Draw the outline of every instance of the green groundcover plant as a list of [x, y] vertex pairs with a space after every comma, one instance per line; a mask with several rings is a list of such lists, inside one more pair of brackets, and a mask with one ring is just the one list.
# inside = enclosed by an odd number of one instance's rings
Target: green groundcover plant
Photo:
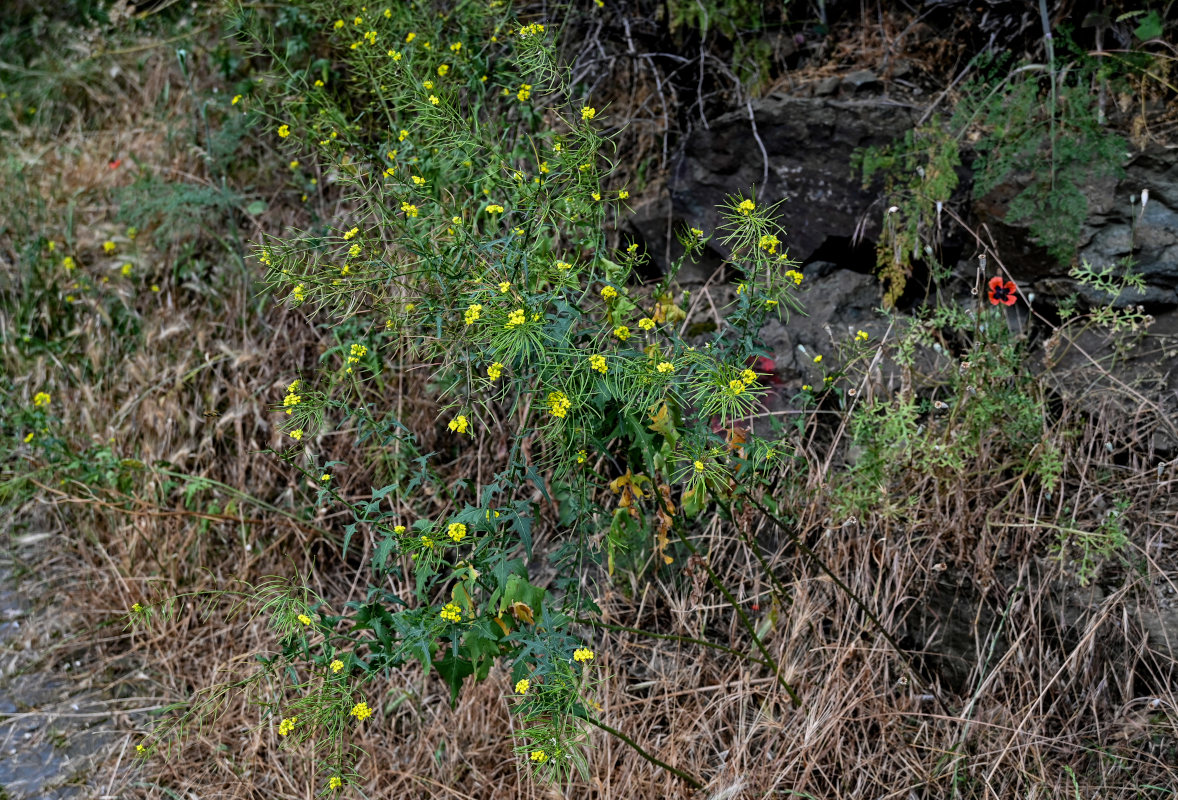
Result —
[[[272, 40], [268, 22], [241, 8], [241, 35], [273, 59], [274, 71], [241, 88], [229, 105], [255, 118], [295, 167], [312, 164], [330, 187], [308, 178], [306, 190], [337, 193], [343, 220], [267, 238], [255, 253], [275, 293], [333, 325], [340, 338], [316, 374], [294, 375], [276, 411], [292, 448], [283, 455], [320, 484], [320, 503], [347, 503], [354, 518], [345, 530], [345, 552], [358, 534], [373, 538], [372, 583], [365, 600], [336, 613], [291, 583], [252, 588], [284, 649], [258, 676], [288, 681], [278, 733], [295, 741], [314, 741], [329, 791], [356, 778], [347, 731], [374, 713], [362, 690], [366, 678], [414, 659], [440, 676], [455, 698], [465, 681], [485, 679], [496, 662], [510, 667], [520, 725], [516, 750], [542, 780], [558, 781], [583, 768], [587, 724], [611, 730], [595, 717], [593, 649], [574, 622], [593, 614], [592, 569], [608, 572], [634, 547], [653, 547], [662, 563], [672, 564], [681, 520], [730, 497], [736, 484], [752, 485], [781, 458], [783, 446], [735, 424], [757, 407], [765, 391], [755, 369], [759, 332], [768, 318], [789, 316], [801, 276], [785, 252], [772, 209], [743, 194], [726, 201], [720, 231], [684, 230], [678, 235], [690, 259], [715, 235], [730, 248], [741, 285], [723, 326], [708, 338], [685, 337], [685, 296], [673, 288], [678, 263], [657, 285], [640, 286], [633, 276], [646, 259], [635, 244], [607, 247], [607, 223], [626, 206], [627, 189], [610, 185], [609, 141], [598, 127], [607, 112], [580, 95], [556, 60], [550, 24], [519, 19], [502, 3], [441, 6], [412, 2], [385, 7], [310, 3], [285, 11], [285, 23], [311, 31], [297, 49]], [[385, 374], [398, 357], [413, 360], [413, 391], [435, 399], [447, 447], [460, 452], [479, 430], [508, 431], [512, 445], [489, 481], [442, 486], [415, 434], [398, 416], [399, 400]], [[360, 427], [360, 444], [396, 454], [388, 485], [373, 488], [368, 502], [350, 503], [332, 489], [332, 476], [347, 465], [318, 461], [311, 445], [317, 433], [346, 420]], [[144, 756], [167, 745], [195, 719], [214, 711], [224, 692], [214, 691], [159, 727], [139, 748]], [[561, 500], [555, 548], [533, 552], [537, 498]], [[399, 518], [426, 485], [454, 501], [446, 517]], [[408, 571], [416, 588], [410, 597], [392, 593], [383, 577]], [[537, 558], [550, 559], [560, 577], [546, 586], [531, 582]], [[171, 605], [136, 607], [131, 618], [145, 623]]]

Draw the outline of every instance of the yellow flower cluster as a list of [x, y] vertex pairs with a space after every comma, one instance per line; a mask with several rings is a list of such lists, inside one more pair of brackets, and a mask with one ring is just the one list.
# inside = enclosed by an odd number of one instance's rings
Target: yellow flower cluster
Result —
[[434, 541], [430, 537], [426, 536], [421, 536], [420, 540], [423, 547], [428, 549], [432, 549], [434, 545]]
[[295, 301], [300, 303], [305, 300], [305, 284], [299, 283], [293, 288], [292, 294], [295, 299]]
[[591, 120], [595, 117], [596, 113], [596, 109], [591, 107], [582, 107], [581, 112], [581, 117], [583, 121]]
[[500, 205], [496, 204], [489, 204], [484, 210], [489, 214], [502, 213], [504, 212], [504, 207]]
[[530, 684], [529, 680], [525, 678], [518, 681], [515, 685], [515, 689], [516, 693], [523, 695], [528, 691]]
[[373, 712], [368, 706], [366, 702], [362, 701], [354, 705], [350, 712], [350, 715], [356, 717], [360, 722], [371, 716]]
[[294, 728], [297, 721], [297, 717], [285, 718], [281, 720], [278, 731], [280, 736], [287, 736]]
[[656, 324], [652, 318], [645, 317], [640, 319], [638, 324], [641, 329], [648, 331], [653, 330], [656, 326]]
[[280, 138], [287, 138], [290, 134], [290, 129], [289, 125], [284, 124], [278, 127], [277, 132]]
[[459, 434], [464, 434], [468, 428], [468, 419], [463, 415], [457, 415], [448, 425], [448, 429]]
[[401, 205], [401, 210], [408, 216], [414, 218], [418, 217], [419, 210], [416, 205], [411, 204], [404, 200]]
[[39, 392], [34, 395], [33, 401], [34, 407], [40, 407], [48, 405], [51, 401], [51, 398], [49, 394], [44, 392]]
[[503, 281], [498, 284], [499, 291], [502, 293], [507, 293], [511, 287], [511, 283], [507, 281]]
[[746, 368], [741, 372], [739, 377], [730, 381], [728, 385], [729, 390], [733, 396], [738, 396], [744, 392], [748, 387], [757, 381], [758, 377], [754, 371]]
[[367, 354], [368, 350], [366, 346], [354, 343], [350, 347], [350, 352], [347, 361], [347, 373], [351, 374], [353, 371], [353, 365], [359, 363], [361, 359]]
[[608, 366], [605, 357], [599, 354], [590, 355], [590, 365], [592, 369], [604, 375], [608, 370]]
[[755, 210], [755, 203], [750, 199], [745, 199], [738, 205], [737, 210], [743, 215], [747, 216]]
[[309, 626], [312, 621], [311, 617], [305, 614], [299, 614], [297, 617], [298, 621], [305, 626]]
[[803, 280], [803, 276], [801, 273], [791, 269], [785, 273], [786, 277], [794, 281], [795, 285], [800, 285]]
[[467, 308], [464, 313], [464, 318], [466, 325], [471, 325], [481, 317], [482, 305], [476, 303]]
[[566, 271], [570, 269], [572, 265], [568, 262], [562, 261], [557, 261], [554, 266], [557, 270]]
[[549, 393], [547, 399], [549, 410], [553, 416], [562, 419], [566, 417], [571, 407], [571, 402], [565, 393], [559, 390]]
[[776, 235], [768, 234], [762, 236], [760, 240], [759, 245], [762, 249], [771, 254], [776, 253], [776, 249], [780, 242]]
[[698, 239], [702, 239], [705, 233], [700, 229], [692, 227], [690, 230], [691, 234], [695, 236]]
[[626, 341], [630, 335], [630, 329], [626, 326], [619, 326], [614, 329], [613, 333], [620, 341]]
[[300, 382], [299, 380], [296, 380], [287, 387], [287, 392], [283, 402], [287, 415], [292, 414], [293, 408], [299, 404], [302, 398], [296, 392]]
[[460, 542], [467, 534], [467, 527], [462, 523], [451, 523], [448, 527], [447, 534], [455, 543]]
[[658, 372], [665, 374], [674, 372], [674, 366], [671, 362], [663, 361], [658, 364], [657, 367]]
[[510, 312], [505, 328], [509, 330], [524, 324], [526, 320], [526, 315], [524, 309], [519, 308]]
[[524, 102], [530, 99], [531, 93], [532, 85], [524, 83], [521, 86], [517, 93], [517, 98], [520, 102]]
[[488, 376], [491, 381], [496, 381], [501, 377], [503, 369], [503, 364], [499, 362], [494, 362], [488, 367], [487, 372]]
[[582, 663], [587, 662], [593, 659], [595, 654], [590, 650], [586, 648], [579, 648], [574, 653], [574, 660]]
[[545, 25], [537, 23], [533, 23], [528, 25], [523, 26], [519, 29], [518, 34], [521, 39], [542, 34], [545, 30]]
[[290, 432], [290, 437], [296, 441], [300, 441], [304, 433], [302, 429], [297, 429]]
[[332, 776], [329, 781], [329, 789], [334, 790], [340, 789], [343, 785], [342, 779], [338, 776]]
[[344, 666], [343, 662], [339, 659], [335, 659], [329, 663], [329, 667], [333, 673], [337, 673], [341, 672]]
[[426, 182], [426, 179], [420, 176], [415, 175], [410, 178], [416, 186], [424, 186]]
[[618, 296], [617, 290], [613, 287], [608, 285], [601, 289], [601, 295], [604, 300], [608, 301], [614, 299]]
[[578, 451], [577, 458], [577, 463], [580, 464], [587, 462], [587, 452], [584, 448]]
[[108, 241], [103, 242], [103, 249], [106, 254], [111, 254], [116, 250], [117, 246], [113, 241]]
[[450, 66], [447, 64], [442, 64], [438, 66], [436, 73], [440, 77], [445, 77], [450, 70]]
[[860, 330], [856, 332], [855, 337], [854, 337], [856, 341], [864, 341], [864, 342], [868, 340], [868, 334], [864, 331]]
[[456, 604], [451, 602], [446, 604], [443, 608], [440, 613], [441, 618], [450, 622], [456, 623], [461, 621], [461, 608]]
[[350, 240], [356, 236], [359, 232], [358, 227], [354, 227], [344, 233], [343, 238], [346, 240]]

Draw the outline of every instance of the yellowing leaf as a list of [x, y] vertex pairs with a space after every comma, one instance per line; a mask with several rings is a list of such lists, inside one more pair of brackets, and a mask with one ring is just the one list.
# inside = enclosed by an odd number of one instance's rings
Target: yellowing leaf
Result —
[[528, 624], [534, 624], [534, 613], [530, 606], [522, 602], [517, 601], [511, 604], [511, 610], [518, 621]]

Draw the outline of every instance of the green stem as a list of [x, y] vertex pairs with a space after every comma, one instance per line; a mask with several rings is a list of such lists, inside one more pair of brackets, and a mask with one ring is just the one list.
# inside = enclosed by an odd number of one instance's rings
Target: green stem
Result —
[[587, 721], [624, 742], [643, 758], [651, 763], [664, 769], [679, 777], [689, 784], [693, 789], [700, 789], [704, 788], [704, 783], [695, 777], [664, 762], [647, 752], [631, 738], [617, 729], [591, 717], [587, 717]]
[[[740, 604], [723, 583], [719, 579], [706, 560], [701, 558], [700, 561], [707, 572], [711, 582], [723, 595], [736, 612], [742, 623], [752, 638], [755, 644], [767, 661], [771, 664], [778, 681], [790, 697], [795, 707], [801, 706], [801, 700], [799, 696], [782, 675], [780, 666], [773, 658], [757, 634], [755, 628]], [[698, 556], [698, 552], [681, 530], [680, 526], [676, 524], [675, 530], [680, 540], [694, 556]]]
[[697, 645], [720, 650], [753, 663], [772, 668], [773, 664], [765, 660], [754, 657], [748, 654], [721, 644], [701, 639], [672, 634], [664, 634], [621, 625], [617, 625], [596, 621], [586, 618], [574, 618], [576, 623], [607, 630], [632, 633], [652, 638], [668, 640]]

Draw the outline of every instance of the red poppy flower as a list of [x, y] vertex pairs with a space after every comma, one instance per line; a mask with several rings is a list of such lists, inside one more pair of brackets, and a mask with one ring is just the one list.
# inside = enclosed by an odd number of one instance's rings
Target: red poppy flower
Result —
[[122, 158], [110, 161], [108, 165], [110, 169], [116, 169], [122, 164]]
[[1016, 301], [1017, 285], [1011, 281], [1004, 281], [1002, 277], [996, 276], [990, 279], [988, 293], [989, 300], [992, 304], [996, 305], [1001, 303], [1008, 306], [1013, 305]]

